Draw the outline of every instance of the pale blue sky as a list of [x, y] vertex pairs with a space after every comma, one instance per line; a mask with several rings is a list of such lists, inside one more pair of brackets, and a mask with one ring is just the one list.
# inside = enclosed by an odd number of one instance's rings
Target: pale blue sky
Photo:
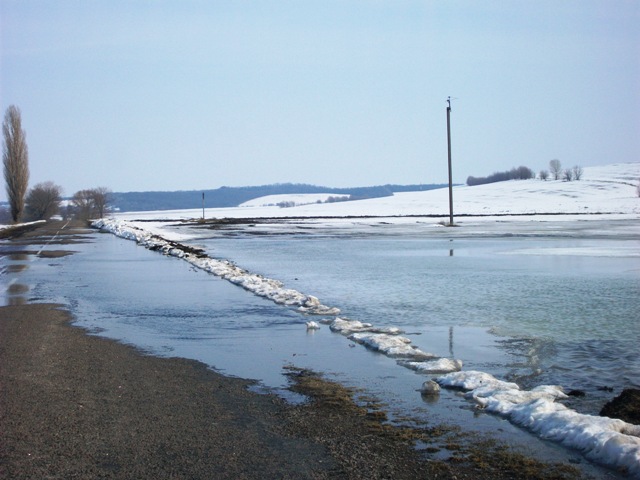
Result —
[[468, 175], [481, 176], [523, 164], [539, 171], [556, 157], [567, 166], [640, 161], [640, 1], [608, 0], [549, 1], [277, 0], [249, 1], [65, 1], [1, 0], [1, 100], [2, 114], [11, 103], [21, 108], [30, 152], [31, 184], [50, 180], [63, 186], [66, 194], [100, 185], [119, 191], [199, 189], [284, 182], [299, 182], [338, 186], [359, 186], [389, 183], [443, 183], [447, 181], [446, 97], [454, 97], [452, 117], [454, 180], [462, 183]]

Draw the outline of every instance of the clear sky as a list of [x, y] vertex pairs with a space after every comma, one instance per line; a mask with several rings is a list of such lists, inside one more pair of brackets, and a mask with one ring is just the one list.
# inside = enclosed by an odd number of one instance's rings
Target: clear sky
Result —
[[0, 94], [2, 115], [11, 103], [21, 108], [30, 154], [31, 185], [48, 179], [62, 186], [67, 196], [83, 188], [106, 186], [115, 191], [183, 190], [291, 182], [310, 183], [337, 187], [401, 183], [447, 183], [446, 98], [454, 96], [452, 118], [454, 181], [464, 182], [469, 175], [482, 176], [524, 164], [538, 172], [556, 157], [566, 166], [640, 161], [640, 0], [522, 0], [518, 1], [362, 0], [162, 1], [122, 0], [0, 0], [1, 55]]

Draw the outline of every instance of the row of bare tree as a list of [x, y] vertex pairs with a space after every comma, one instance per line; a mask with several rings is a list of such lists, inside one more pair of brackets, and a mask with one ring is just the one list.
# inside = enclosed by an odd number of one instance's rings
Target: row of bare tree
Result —
[[50, 181], [36, 184], [27, 192], [29, 177], [28, 150], [25, 131], [22, 129], [21, 112], [16, 106], [10, 105], [6, 111], [3, 124], [3, 157], [4, 175], [9, 206], [10, 221], [16, 223], [24, 220], [47, 220], [56, 215], [60, 215], [64, 217], [72, 216], [82, 219], [99, 218], [103, 217], [111, 200], [111, 191], [105, 187], [99, 187], [76, 192], [63, 209], [62, 187]]
[[560, 160], [554, 159], [549, 162], [549, 170], [541, 170], [538, 177], [542, 180], [546, 180], [551, 177], [554, 180], [562, 180], [566, 181], [581, 180], [583, 175], [583, 168], [577, 165], [571, 168], [563, 169]]

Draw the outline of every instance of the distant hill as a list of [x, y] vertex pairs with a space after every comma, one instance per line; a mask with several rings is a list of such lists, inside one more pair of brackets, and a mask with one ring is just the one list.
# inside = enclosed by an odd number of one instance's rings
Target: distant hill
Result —
[[205, 207], [210, 208], [218, 208], [235, 207], [252, 199], [270, 195], [326, 193], [331, 194], [350, 195], [353, 200], [391, 196], [396, 192], [424, 191], [443, 187], [448, 185], [434, 184], [412, 185], [387, 185], [367, 187], [341, 188], [333, 188], [313, 185], [285, 183], [259, 186], [233, 187], [221, 187], [217, 189], [209, 190], [138, 192], [113, 193], [113, 207], [122, 212], [137, 211], [172, 210], [194, 209], [202, 207], [202, 194], [205, 194]]

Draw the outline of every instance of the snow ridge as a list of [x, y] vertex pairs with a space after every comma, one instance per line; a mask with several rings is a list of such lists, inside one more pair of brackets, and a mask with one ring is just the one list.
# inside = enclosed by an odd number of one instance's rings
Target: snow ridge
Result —
[[498, 414], [546, 439], [552, 440], [580, 451], [587, 457], [593, 460], [627, 472], [640, 479], [640, 427], [617, 419], [581, 414], [555, 401], [567, 397], [560, 386], [543, 385], [528, 391], [521, 390], [517, 384], [499, 380], [487, 373], [476, 371], [466, 371], [447, 374], [435, 380], [442, 386], [466, 390], [465, 397], [475, 401], [479, 406], [487, 411]]
[[267, 298], [278, 304], [289, 306], [297, 306], [299, 311], [307, 314], [320, 315], [335, 315], [339, 314], [339, 309], [323, 305], [316, 297], [304, 294], [295, 290], [285, 288], [282, 282], [249, 272], [235, 265], [227, 260], [217, 260], [206, 256], [203, 252], [165, 239], [122, 221], [110, 219], [102, 219], [94, 222], [93, 226], [102, 230], [108, 231], [122, 238], [135, 241], [140, 245], [148, 249], [161, 252], [166, 255], [184, 259], [196, 267], [229, 281], [259, 296]]

